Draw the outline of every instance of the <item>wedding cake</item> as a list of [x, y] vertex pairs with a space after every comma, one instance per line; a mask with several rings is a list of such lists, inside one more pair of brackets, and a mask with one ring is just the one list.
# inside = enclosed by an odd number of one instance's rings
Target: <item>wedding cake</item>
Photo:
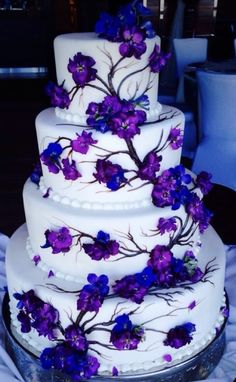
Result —
[[138, 0], [119, 9], [118, 15], [102, 14], [96, 25], [96, 33], [79, 33], [60, 35], [54, 41], [57, 84], [51, 83], [46, 87], [53, 106], [38, 115], [36, 119], [37, 136], [41, 163], [25, 183], [23, 194], [26, 224], [19, 228], [10, 240], [6, 257], [6, 265], [12, 329], [22, 343], [27, 343], [33, 353], [40, 357], [43, 367], [57, 369], [77, 380], [98, 375], [119, 375], [138, 371], [160, 370], [190, 358], [208, 345], [214, 338], [223, 321], [225, 304], [224, 289], [225, 258], [222, 242], [209, 224], [211, 215], [202, 202], [202, 198], [211, 188], [210, 175], [203, 171], [196, 176], [184, 168], [180, 163], [184, 129], [184, 117], [182, 112], [174, 107], [162, 105], [157, 101], [159, 73], [168, 58], [160, 49], [160, 38], [156, 36], [150, 22], [141, 21], [148, 11]]

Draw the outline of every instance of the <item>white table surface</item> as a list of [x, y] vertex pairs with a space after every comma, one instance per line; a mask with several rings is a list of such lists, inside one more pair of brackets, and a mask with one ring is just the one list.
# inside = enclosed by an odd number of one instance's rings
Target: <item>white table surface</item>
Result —
[[[208, 382], [232, 382], [236, 381], [236, 245], [232, 246], [225, 246], [227, 261], [225, 284], [229, 299], [230, 305], [230, 313], [226, 331], [226, 347], [225, 352], [220, 362], [211, 375], [207, 379]], [[0, 382], [24, 382], [16, 367], [10, 357], [5, 350], [4, 345], [4, 328], [2, 324], [2, 316], [0, 322]], [[1, 304], [5, 293], [6, 282], [5, 271], [5, 249], [9, 238], [0, 233], [0, 302]]]

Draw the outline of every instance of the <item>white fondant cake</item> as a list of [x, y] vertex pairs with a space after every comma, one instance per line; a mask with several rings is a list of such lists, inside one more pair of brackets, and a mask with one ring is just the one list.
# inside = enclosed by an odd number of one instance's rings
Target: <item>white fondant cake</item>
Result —
[[157, 101], [159, 72], [167, 57], [160, 52], [160, 38], [154, 35], [150, 23], [138, 24], [137, 13], [146, 11], [139, 0], [120, 9], [118, 16], [103, 15], [97, 25], [98, 38], [94, 33], [61, 35], [55, 39], [55, 57], [58, 85], [50, 83], [47, 89], [54, 107], [41, 112], [35, 120], [41, 165], [37, 167], [24, 186], [23, 194], [26, 223], [11, 238], [6, 257], [6, 266], [12, 323], [19, 339], [26, 340], [46, 368], [55, 368], [78, 380], [100, 374], [116, 375], [137, 370], [161, 369], [183, 361], [203, 349], [214, 337], [223, 320], [225, 259], [223, 245], [214, 230], [209, 226], [210, 212], [203, 206], [202, 197], [210, 188], [209, 175], [204, 172], [196, 176], [180, 165], [184, 125], [183, 114], [175, 108], [159, 105]]
[[[217, 330], [223, 321], [223, 312], [219, 312], [224, 305], [224, 279], [225, 255], [223, 245], [214, 230], [210, 227], [204, 236], [203, 243], [199, 256], [199, 265], [205, 274], [201, 281], [193, 284], [190, 289], [188, 284], [175, 288], [150, 291], [150, 294], [146, 296], [143, 303], [139, 305], [127, 300], [118, 297], [105, 300], [96, 317], [91, 312], [81, 323], [87, 322], [86, 328], [88, 335], [88, 341], [91, 341], [91, 355], [95, 355], [100, 361], [100, 373], [112, 373], [113, 366], [122, 372], [163, 368], [182, 361], [197, 353], [213, 339]], [[59, 312], [61, 325], [65, 328], [77, 320], [78, 312], [76, 308], [79, 290], [78, 283], [55, 277], [48, 279], [47, 273], [42, 270], [31, 262], [25, 247], [27, 236], [27, 228], [23, 225], [14, 235], [8, 248], [7, 263], [9, 292], [10, 296], [21, 290], [27, 291], [33, 289], [40, 298], [56, 307]], [[139, 349], [127, 351], [116, 350], [110, 343], [110, 329], [112, 322], [121, 313], [131, 314], [133, 324], [145, 327], [145, 338], [140, 344]], [[177, 349], [162, 345], [167, 332], [181, 323], [185, 323], [190, 321], [195, 323], [197, 328], [191, 343]], [[15, 301], [11, 298], [11, 316], [13, 326], [17, 331], [38, 354], [47, 346], [54, 346], [53, 342], [42, 336], [34, 329], [28, 333], [22, 333], [20, 324], [17, 318], [19, 311], [16, 307]]]

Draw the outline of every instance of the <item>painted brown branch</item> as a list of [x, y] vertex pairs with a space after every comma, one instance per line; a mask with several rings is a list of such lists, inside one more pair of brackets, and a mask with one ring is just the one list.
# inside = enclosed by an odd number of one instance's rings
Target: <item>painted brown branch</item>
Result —
[[131, 139], [125, 139], [130, 155], [130, 156], [133, 160], [138, 168], [141, 166], [142, 162], [138, 156], [136, 151], [133, 145], [133, 143]]
[[148, 63], [147, 65], [146, 65], [142, 68], [133, 72], [130, 73], [125, 76], [120, 83], [117, 89], [117, 94], [119, 98], [120, 96], [120, 91], [122, 86], [126, 80], [135, 75], [145, 70], [149, 65]]

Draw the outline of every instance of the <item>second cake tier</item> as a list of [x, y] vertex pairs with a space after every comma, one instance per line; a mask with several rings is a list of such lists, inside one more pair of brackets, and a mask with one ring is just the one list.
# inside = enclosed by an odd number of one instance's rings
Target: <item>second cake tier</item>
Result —
[[[48, 194], [43, 195], [41, 191], [35, 184], [28, 180], [25, 185], [23, 195], [26, 220], [29, 233], [28, 250], [32, 259], [39, 262], [39, 266], [48, 272], [53, 272], [56, 276], [80, 282], [86, 279], [88, 274], [92, 271], [99, 273], [105, 273], [112, 282], [127, 275], [141, 272], [149, 265], [155, 266], [155, 262], [160, 262], [161, 269], [170, 263], [182, 259], [187, 262], [197, 257], [200, 245], [199, 226], [200, 222], [192, 212], [191, 203], [189, 205], [189, 211], [182, 205], [175, 211], [171, 207], [159, 208], [152, 205], [140, 206], [127, 209], [113, 210], [105, 209], [101, 210], [80, 208], [54, 201]], [[200, 204], [200, 199], [196, 197]]]

